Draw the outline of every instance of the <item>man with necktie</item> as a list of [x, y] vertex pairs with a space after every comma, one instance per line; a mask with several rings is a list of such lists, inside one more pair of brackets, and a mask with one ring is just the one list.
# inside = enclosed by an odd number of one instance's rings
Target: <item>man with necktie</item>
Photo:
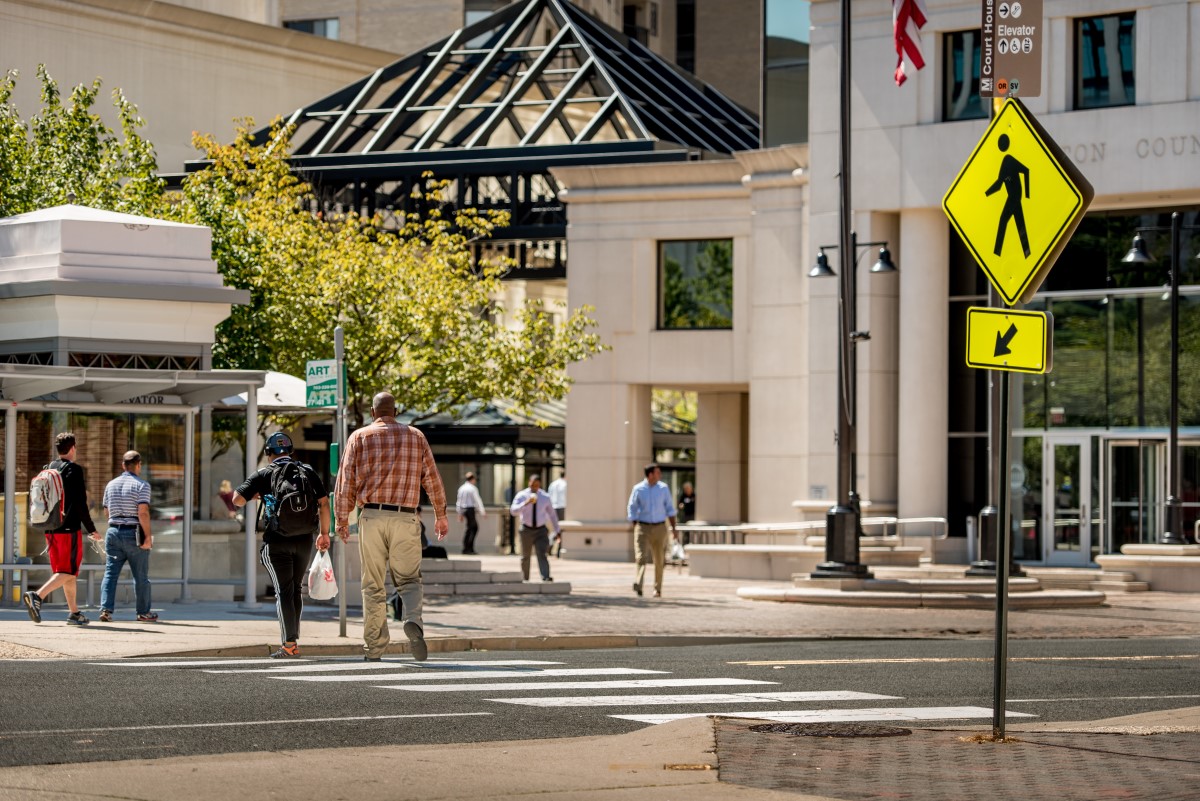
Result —
[[541, 489], [541, 483], [539, 474], [530, 475], [528, 486], [514, 497], [510, 509], [512, 516], [521, 519], [521, 565], [524, 579], [529, 581], [531, 552], [536, 551], [540, 573], [543, 581], [552, 581], [547, 555], [549, 544], [548, 525], [552, 525], [556, 535], [561, 536], [561, 530], [558, 518], [549, 495]]

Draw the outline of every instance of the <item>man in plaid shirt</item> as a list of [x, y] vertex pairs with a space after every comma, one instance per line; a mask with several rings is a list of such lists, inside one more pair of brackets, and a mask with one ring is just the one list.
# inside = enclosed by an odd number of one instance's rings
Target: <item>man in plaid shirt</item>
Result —
[[356, 506], [362, 507], [358, 519], [362, 580], [365, 653], [366, 661], [380, 661], [390, 641], [387, 620], [385, 573], [390, 571], [404, 609], [403, 630], [410, 642], [413, 658], [423, 662], [429, 652], [423, 636], [422, 607], [423, 591], [420, 570], [422, 546], [418, 506], [423, 486], [434, 509], [437, 540], [443, 540], [448, 532], [445, 491], [426, 438], [419, 430], [395, 421], [395, 399], [390, 393], [381, 392], [372, 399], [372, 423], [350, 434], [335, 487], [336, 533], [344, 544], [349, 538], [349, 515]]

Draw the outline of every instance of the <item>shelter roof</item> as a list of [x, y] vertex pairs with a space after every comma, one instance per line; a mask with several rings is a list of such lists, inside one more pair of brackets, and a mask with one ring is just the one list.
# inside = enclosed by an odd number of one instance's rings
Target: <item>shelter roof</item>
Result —
[[[292, 114], [288, 120], [298, 128], [292, 142], [294, 156], [305, 168], [370, 163], [382, 166], [400, 161], [454, 161], [482, 157], [475, 150], [489, 149], [491, 158], [531, 158], [530, 148], [550, 148], [556, 155], [663, 151], [725, 155], [759, 146], [759, 124], [754, 115], [633, 39], [606, 26], [566, 0], [520, 0], [434, 44], [397, 61]], [[509, 157], [495, 152], [510, 148]]]

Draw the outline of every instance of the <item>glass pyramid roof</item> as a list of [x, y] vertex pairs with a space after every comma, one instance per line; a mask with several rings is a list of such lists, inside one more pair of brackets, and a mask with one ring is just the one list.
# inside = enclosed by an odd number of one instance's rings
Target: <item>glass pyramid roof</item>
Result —
[[759, 147], [759, 120], [716, 90], [661, 58], [646, 47], [599, 22], [566, 0], [520, 0], [424, 49], [395, 62], [309, 106], [296, 110], [288, 120], [297, 126], [292, 152], [297, 158], [362, 156], [373, 162], [372, 154], [405, 153], [440, 160], [434, 151], [540, 147], [551, 147], [558, 152], [593, 149], [684, 149], [722, 155]]

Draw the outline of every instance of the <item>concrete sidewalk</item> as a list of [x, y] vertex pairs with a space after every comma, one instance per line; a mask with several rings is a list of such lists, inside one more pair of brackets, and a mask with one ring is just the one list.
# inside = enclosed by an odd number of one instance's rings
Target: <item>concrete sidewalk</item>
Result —
[[[466, 745], [328, 749], [72, 764], [69, 769], [30, 767], [0, 769], [0, 800], [101, 799], [346, 799], [356, 801], [468, 799], [578, 801], [750, 801], [905, 798], [921, 801], [966, 801], [976, 798], [1040, 801], [1105, 798], [1200, 799], [1200, 707], [1105, 721], [1011, 725], [1009, 743], [977, 742], [991, 727], [915, 728], [905, 737], [836, 739], [751, 730], [755, 720], [698, 717], [617, 736]], [[838, 608], [752, 602], [735, 596], [743, 581], [691, 578], [685, 569], [669, 568], [662, 600], [633, 595], [631, 565], [562, 560], [553, 561], [554, 577], [572, 582], [573, 593], [565, 596], [433, 597], [426, 601], [425, 618], [431, 651], [610, 647], [726, 641], [731, 638], [991, 638], [994, 613], [984, 610]], [[272, 604], [160, 604], [161, 623], [136, 623], [129, 603], [121, 603], [113, 623], [68, 628], [65, 607], [45, 607], [42, 625], [31, 624], [23, 607], [0, 608], [0, 658], [90, 658], [174, 654], [263, 654], [279, 637]], [[1011, 612], [1011, 638], [1076, 637], [1200, 636], [1200, 596], [1149, 592], [1110, 596], [1108, 607]], [[346, 639], [338, 636], [337, 607], [311, 605], [305, 613], [301, 645], [306, 655], [357, 654], [361, 648], [361, 619], [353, 606]], [[484, 557], [484, 570], [512, 570], [516, 557]]]

